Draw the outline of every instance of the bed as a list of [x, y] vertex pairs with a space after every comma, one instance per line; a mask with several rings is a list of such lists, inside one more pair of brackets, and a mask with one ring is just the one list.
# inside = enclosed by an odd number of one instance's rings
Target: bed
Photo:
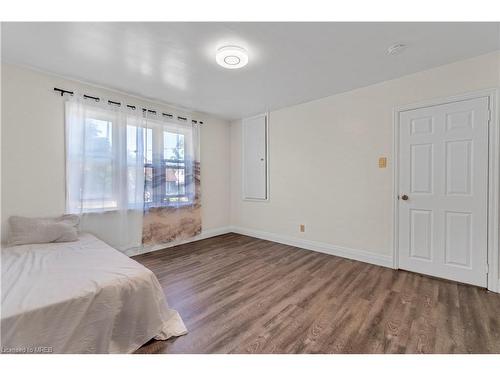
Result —
[[151, 339], [165, 340], [170, 337], [182, 335], [187, 332], [179, 313], [168, 307], [161, 287], [155, 275], [148, 269], [89, 234], [83, 233], [76, 242], [25, 245], [2, 248], [1, 344], [3, 353], [28, 352], [79, 353], [131, 353]]

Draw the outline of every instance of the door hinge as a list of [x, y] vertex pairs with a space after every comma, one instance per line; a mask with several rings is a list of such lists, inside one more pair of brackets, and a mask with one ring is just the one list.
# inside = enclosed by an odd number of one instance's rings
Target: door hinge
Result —
[[486, 274], [490, 273], [489, 272], [489, 265], [487, 262], [486, 267]]
[[490, 110], [488, 110], [488, 122], [491, 122], [492, 118], [492, 111]]

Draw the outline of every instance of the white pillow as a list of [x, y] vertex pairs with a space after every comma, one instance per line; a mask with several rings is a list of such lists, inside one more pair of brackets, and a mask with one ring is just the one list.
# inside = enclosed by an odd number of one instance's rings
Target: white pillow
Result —
[[8, 245], [36, 244], [39, 243], [62, 242], [70, 242], [78, 240], [78, 233], [77, 226], [80, 218], [76, 215], [63, 215], [56, 218], [31, 218], [16, 216], [9, 217], [9, 223], [10, 229], [8, 241]]

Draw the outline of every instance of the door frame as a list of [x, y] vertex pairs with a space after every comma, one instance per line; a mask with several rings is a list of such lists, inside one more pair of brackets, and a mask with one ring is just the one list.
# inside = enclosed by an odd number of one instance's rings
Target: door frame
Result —
[[500, 162], [500, 128], [498, 111], [499, 105], [499, 89], [494, 88], [477, 91], [442, 98], [438, 98], [411, 104], [398, 106], [393, 109], [393, 166], [392, 170], [393, 182], [393, 236], [392, 240], [393, 256], [393, 269], [399, 269], [399, 208], [398, 204], [399, 186], [399, 139], [400, 113], [410, 110], [468, 100], [487, 97], [489, 101], [490, 117], [488, 139], [489, 148], [488, 157], [488, 197], [487, 260], [488, 266], [487, 289], [493, 292], [500, 293], [499, 266], [499, 212], [500, 208], [499, 204], [500, 192], [499, 188]]

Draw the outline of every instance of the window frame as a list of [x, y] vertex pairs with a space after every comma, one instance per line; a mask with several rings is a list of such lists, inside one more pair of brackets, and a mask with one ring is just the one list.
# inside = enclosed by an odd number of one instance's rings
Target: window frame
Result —
[[[175, 207], [191, 205], [194, 203], [196, 194], [195, 188], [190, 179], [194, 173], [194, 166], [190, 165], [189, 155], [194, 155], [193, 150], [194, 145], [190, 133], [190, 129], [183, 124], [179, 124], [149, 118], [144, 121], [135, 121], [133, 117], [126, 117], [123, 125], [114, 115], [104, 109], [88, 107], [84, 109], [82, 129], [84, 147], [81, 152], [89, 157], [86, 161], [111, 164], [111, 171], [105, 176], [111, 178], [110, 195], [102, 193], [100, 198], [84, 199], [82, 189], [72, 201], [74, 205], [68, 206], [70, 192], [66, 194], [68, 212], [92, 213], [105, 212], [114, 212], [121, 209], [134, 210], [159, 207]], [[118, 162], [124, 158], [128, 158], [128, 154], [123, 155], [123, 140], [125, 144], [125, 153], [129, 152], [128, 143], [129, 137], [128, 126], [144, 130], [144, 144], [140, 146], [138, 136], [135, 141], [136, 152], [139, 147], [144, 148], [143, 155], [142, 166], [145, 176], [147, 167], [152, 170], [151, 202], [146, 202], [146, 181], [144, 181], [144, 188], [142, 196], [142, 204], [131, 202], [129, 197], [120, 193], [124, 187], [128, 187], [127, 173], [123, 173], [122, 168], [127, 168], [131, 166], [128, 161], [122, 165]], [[87, 134], [94, 121], [107, 123], [110, 143], [109, 154], [104, 156], [86, 152]], [[165, 159], [164, 137], [166, 132], [184, 136], [184, 154], [183, 159]], [[167, 183], [166, 179], [167, 169], [184, 170], [184, 180], [183, 184], [178, 183], [178, 192], [183, 190], [184, 194], [167, 194]], [[151, 130], [152, 157], [151, 162], [147, 162], [147, 147], [148, 141], [146, 133]], [[71, 165], [73, 159], [66, 156], [66, 166]], [[170, 201], [170, 198], [178, 198], [178, 201]], [[98, 202], [103, 202], [100, 207]], [[121, 129], [124, 124], [125, 130]], [[86, 156], [80, 155], [81, 159]]]
[[[176, 126], [176, 124], [163, 123], [155, 121], [151, 121], [155, 124], [147, 129], [152, 129], [152, 162], [148, 163], [144, 162], [144, 169], [148, 168], [152, 168], [152, 202], [147, 202], [144, 198], [144, 207], [148, 208], [163, 207], [174, 207], [192, 205], [194, 201], [194, 194], [189, 194], [188, 188], [187, 173], [188, 169], [185, 156], [188, 149], [193, 146], [190, 143], [187, 130], [182, 129], [182, 126]], [[178, 159], [165, 159], [164, 154], [165, 148], [164, 141], [165, 133], [179, 134], [184, 136], [184, 160]], [[183, 186], [184, 190], [184, 194], [177, 194], [167, 195], [167, 185], [166, 176], [168, 168], [173, 169], [182, 169], [184, 172], [184, 181]], [[169, 198], [183, 198], [187, 198], [187, 201], [170, 202]], [[182, 164], [182, 166], [168, 165], [169, 163], [174, 164]], [[144, 194], [147, 194], [145, 189]]]
[[[118, 132], [118, 124], [104, 110], [94, 109], [87, 109], [84, 121], [84, 135], [86, 135], [90, 121], [101, 121], [110, 124], [111, 136], [111, 152], [109, 157], [91, 157], [94, 163], [98, 161], [103, 163], [106, 161], [111, 163], [111, 201], [114, 201], [114, 205], [108, 205], [97, 208], [92, 208], [85, 205], [93, 200], [84, 199], [83, 195], [80, 197], [81, 207], [78, 207], [80, 211], [84, 213], [101, 212], [108, 212], [117, 211], [119, 208], [119, 200], [118, 196], [119, 186], [119, 175], [114, 166], [117, 157], [119, 157], [118, 152], [117, 142], [114, 138]], [[101, 197], [103, 202], [106, 201], [106, 197]], [[86, 149], [82, 151], [86, 154]]]

